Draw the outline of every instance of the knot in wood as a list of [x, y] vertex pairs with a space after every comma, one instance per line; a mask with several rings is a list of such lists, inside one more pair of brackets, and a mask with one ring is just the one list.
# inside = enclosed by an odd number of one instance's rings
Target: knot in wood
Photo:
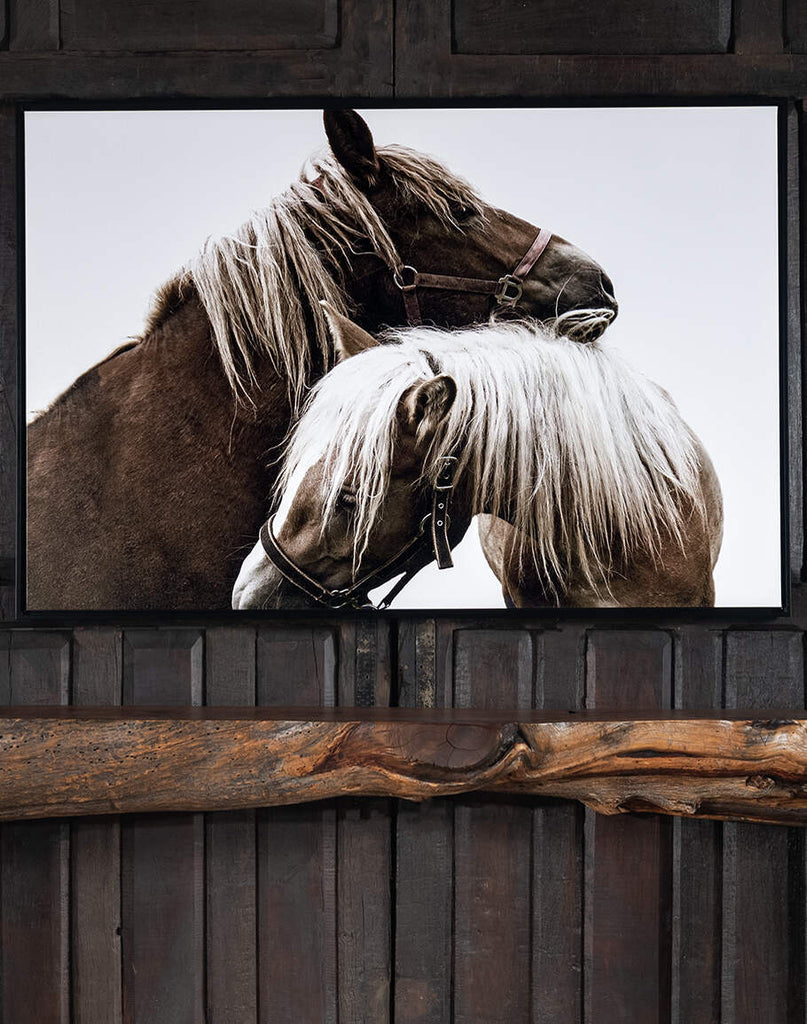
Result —
[[769, 776], [761, 774], [756, 774], [747, 778], [746, 783], [748, 787], [757, 789], [761, 791], [767, 791], [775, 787], [776, 783], [774, 779]]

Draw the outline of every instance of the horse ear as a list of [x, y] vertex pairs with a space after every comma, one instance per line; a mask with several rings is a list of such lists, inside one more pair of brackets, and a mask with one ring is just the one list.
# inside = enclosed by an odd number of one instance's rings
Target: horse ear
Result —
[[374, 186], [377, 180], [380, 165], [370, 129], [360, 115], [353, 110], [325, 110], [323, 116], [325, 131], [334, 155], [362, 189]]
[[334, 346], [337, 362], [341, 362], [348, 358], [379, 345], [376, 339], [348, 318], [341, 315], [325, 300], [320, 300], [320, 304], [325, 314]]
[[441, 421], [445, 419], [456, 397], [457, 389], [454, 379], [450, 375], [442, 374], [412, 387], [403, 395], [399, 409], [404, 429], [421, 440], [433, 436]]

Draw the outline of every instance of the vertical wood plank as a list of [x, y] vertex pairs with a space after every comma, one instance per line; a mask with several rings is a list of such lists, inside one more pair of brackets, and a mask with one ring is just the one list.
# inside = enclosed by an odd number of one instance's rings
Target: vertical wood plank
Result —
[[16, 201], [18, 140], [15, 109], [11, 103], [0, 104], [0, 619], [13, 619], [16, 615], [14, 585], [16, 541], [17, 465], [17, 306], [17, 205]]
[[[672, 838], [671, 822], [658, 816], [605, 818], [588, 813], [586, 827], [586, 964], [585, 1019], [588, 1024], [636, 1024], [665, 1024], [670, 1018], [670, 917]], [[669, 635], [661, 631], [591, 631], [587, 647], [586, 705], [600, 710], [623, 709], [633, 712], [669, 707], [672, 695], [672, 644]]]
[[[724, 868], [723, 1017], [735, 1024], [749, 1024], [764, 1020], [789, 1022], [804, 1019], [804, 952], [805, 934], [804, 837], [802, 829], [775, 829], [758, 825], [727, 823], [724, 829]], [[729, 632], [726, 637], [725, 699], [727, 707], [804, 707], [803, 635], [797, 631]]]
[[[257, 906], [256, 816], [254, 811], [239, 811], [206, 814], [207, 1024], [254, 1024], [257, 1020], [257, 950], [256, 946]], [[206, 635], [205, 697], [208, 705], [233, 706], [254, 706], [256, 693], [256, 637], [254, 628], [208, 628]]]
[[777, 54], [783, 51], [784, 0], [732, 0], [734, 52], [738, 54]]
[[[71, 836], [71, 966], [73, 985], [73, 1024], [120, 1024], [122, 1009], [121, 954], [120, 826], [117, 818], [86, 818], [73, 821]], [[122, 693], [122, 633], [115, 629], [76, 629], [73, 638], [73, 704], [99, 706], [120, 704]]]
[[437, 94], [445, 87], [446, 69], [451, 53], [451, 4], [445, 0], [408, 0], [395, 6], [395, 96], [420, 95], [426, 96]]
[[[583, 946], [582, 941], [584, 809], [577, 803], [561, 801], [546, 801], [533, 808], [532, 883], [533, 894], [532, 983], [532, 1024], [554, 1024], [558, 1021], [580, 1024], [582, 1017]], [[558, 629], [545, 631], [541, 637], [535, 706], [555, 710], [581, 708], [583, 700], [585, 627], [568, 624]]]
[[[152, 1024], [156, 1020], [191, 1024], [204, 1019], [204, 834], [201, 814], [127, 816], [122, 827], [122, 897], [123, 1015], [125, 1024]], [[123, 657], [124, 703], [128, 705], [200, 705], [202, 694], [203, 635], [198, 630], [167, 629], [163, 630], [132, 630], [125, 632]]]
[[[672, 1002], [672, 1024], [686, 1024], [701, 1017], [709, 1024], [720, 1022], [722, 920], [721, 908], [723, 825], [719, 822], [675, 819], [673, 826]], [[694, 710], [720, 707], [722, 702], [723, 639], [720, 631], [697, 626], [687, 626], [678, 633], [675, 648], [675, 684], [674, 707]]]
[[[529, 1020], [531, 1001], [530, 980], [532, 811], [528, 801], [485, 798], [463, 798], [455, 804], [454, 831], [454, 1018], [457, 1024]], [[457, 707], [531, 707], [534, 690], [535, 637], [526, 630], [456, 630], [453, 661], [454, 701]]]
[[[43, 821], [4, 825], [0, 834], [0, 880], [2, 924], [2, 983], [0, 987], [0, 1013], [3, 1024], [68, 1024], [70, 1010], [69, 937], [69, 826], [62, 821]], [[3, 686], [9, 704], [28, 705], [69, 703], [70, 634], [20, 631], [2, 636]]]
[[[337, 1024], [336, 809], [333, 801], [322, 804], [270, 809], [258, 812], [258, 931], [259, 953], [258, 976], [259, 1019], [262, 1024], [284, 1024], [291, 1020], [307, 1020]], [[257, 639], [257, 697], [259, 705], [334, 706], [336, 697], [337, 643], [331, 628], [260, 629]]]
[[[382, 1024], [389, 1020], [390, 1000], [391, 948], [391, 800], [345, 800], [339, 802], [337, 840], [337, 913], [339, 925], [338, 963], [339, 993], [339, 1024]], [[338, 697], [339, 704], [364, 706], [388, 702], [388, 621], [357, 619], [352, 624], [355, 630], [351, 644], [341, 646], [346, 655], [339, 664]]]
[[[453, 879], [453, 806], [451, 801], [437, 799], [419, 803], [399, 800], [395, 820], [395, 911], [394, 1020], [400, 1024], [442, 1024], [451, 1018]], [[399, 626], [398, 664], [399, 705], [409, 707], [446, 707], [451, 702], [451, 678], [449, 673], [438, 672], [436, 662], [438, 624], [432, 619], [406, 619]]]

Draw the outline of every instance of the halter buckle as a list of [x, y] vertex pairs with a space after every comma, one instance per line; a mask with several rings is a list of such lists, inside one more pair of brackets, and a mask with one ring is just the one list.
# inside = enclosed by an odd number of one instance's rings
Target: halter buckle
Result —
[[442, 456], [440, 459], [440, 464], [434, 486], [434, 491], [442, 491], [451, 490], [454, 486], [455, 482], [454, 477], [458, 460], [458, 458], [453, 456]]
[[497, 291], [495, 292], [494, 297], [497, 304], [504, 306], [512, 306], [516, 305], [522, 296], [523, 288], [521, 280], [512, 274], [508, 274], [499, 279]]

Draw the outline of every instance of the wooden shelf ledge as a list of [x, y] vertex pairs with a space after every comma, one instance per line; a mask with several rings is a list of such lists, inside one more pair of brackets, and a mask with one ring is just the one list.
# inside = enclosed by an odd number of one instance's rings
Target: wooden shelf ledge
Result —
[[398, 709], [0, 707], [0, 820], [160, 811], [208, 811], [299, 803], [350, 795], [397, 797], [415, 800], [477, 792], [579, 800], [600, 813], [645, 812], [787, 824], [807, 824], [807, 712], [655, 712], [627, 718], [623, 713]]

